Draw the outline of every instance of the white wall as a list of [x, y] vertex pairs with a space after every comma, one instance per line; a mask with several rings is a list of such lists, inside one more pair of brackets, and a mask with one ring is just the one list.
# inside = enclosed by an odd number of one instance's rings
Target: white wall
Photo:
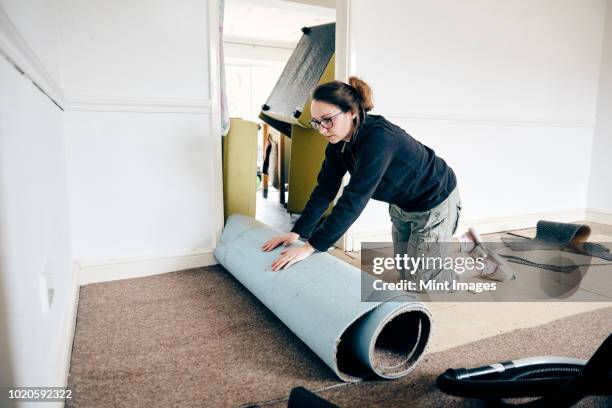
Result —
[[[71, 340], [69, 336], [73, 322], [77, 283], [72, 262], [65, 166], [62, 111], [33, 85], [29, 78], [19, 73], [4, 57], [0, 57], [0, 312], [0, 321], [4, 321], [0, 342], [4, 343], [1, 360], [3, 376], [11, 377], [3, 385], [38, 386], [65, 385]], [[14, 60], [20, 60], [34, 49], [50, 72], [54, 72], [59, 62], [51, 51], [57, 44], [54, 35], [56, 27], [54, 10], [45, 6], [46, 2], [29, 1], [16, 3], [2, 2], [0, 13], [4, 16], [0, 25], [2, 53]], [[54, 292], [49, 309], [45, 312], [40, 283], [43, 276], [47, 277], [48, 285]], [[18, 33], [32, 45], [26, 48], [14, 41]], [[32, 72], [29, 65], [27, 75], [42, 76], [40, 72]], [[18, 25], [8, 25], [8, 21], [18, 22]]]
[[75, 257], [80, 260], [126, 258], [149, 255], [160, 256], [172, 253], [209, 249], [214, 245], [207, 221], [212, 212], [212, 192], [206, 186], [210, 172], [209, 148], [208, 141], [209, 116], [204, 114], [108, 112], [66, 112], [66, 129], [69, 161], [70, 187]]
[[593, 218], [603, 222], [612, 223], [612, 166], [611, 162], [612, 152], [612, 0], [607, 1], [606, 26], [603, 49], [603, 55], [600, 72], [600, 78], [598, 98], [597, 121], [593, 146], [591, 171], [587, 206]]
[[[97, 279], [125, 277], [135, 270], [147, 274], [197, 266], [213, 261], [211, 251], [222, 222], [220, 184], [220, 139], [212, 136], [219, 127], [211, 120], [217, 113], [214, 56], [208, 54], [216, 28], [209, 25], [217, 10], [207, 1], [196, 0], [166, 1], [80, 1], [0, 0], [0, 324], [1, 380], [4, 385], [38, 386], [65, 385], [78, 295], [79, 274], [83, 274], [87, 260], [96, 266]], [[47, 311], [44, 295], [49, 287], [54, 294]]]
[[[373, 4], [365, 0], [350, 1], [349, 27], [351, 37], [348, 51], [349, 73], [361, 76], [373, 86], [376, 110], [401, 126], [417, 139], [431, 147], [450, 164], [457, 174], [464, 208], [463, 224], [479, 224], [484, 231], [535, 225], [536, 219], [545, 218], [573, 221], [584, 218], [592, 145], [604, 18], [605, 1], [559, 2], [555, 0], [515, 1], [468, 0], [460, 2], [437, 0], [427, 2], [390, 0], [376, 4], [376, 19], [372, 18]], [[388, 238], [390, 227], [386, 205], [372, 202], [350, 231], [348, 240], [371, 237]]]
[[76, 260], [87, 262], [110, 262], [211, 252], [217, 223], [214, 206], [222, 204], [214, 189], [213, 149], [216, 145], [211, 134], [211, 95], [209, 83], [208, 2], [200, 0], [156, 1], [145, 0], [131, 1], [61, 0], [62, 70], [68, 102], [66, 126], [70, 199], [74, 240], [73, 249]]
[[166, 99], [192, 100], [203, 102], [209, 100], [208, 69], [207, 1], [199, 0], [168, 1], [164, 0], [107, 1], [83, 0], [58, 0], [61, 6], [61, 34], [62, 70], [65, 92], [69, 99], [107, 97], [111, 98]]

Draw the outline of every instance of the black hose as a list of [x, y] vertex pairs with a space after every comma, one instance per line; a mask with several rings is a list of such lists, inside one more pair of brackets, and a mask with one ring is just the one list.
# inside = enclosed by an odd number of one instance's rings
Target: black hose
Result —
[[[612, 334], [602, 344], [587, 363], [583, 365], [559, 363], [547, 364], [546, 363], [516, 368], [511, 368], [503, 373], [499, 373], [483, 370], [485, 374], [472, 376], [480, 379], [471, 379], [467, 369], [450, 369], [438, 377], [437, 384], [442, 391], [452, 395], [464, 397], [494, 399], [498, 407], [544, 407], [553, 406], [558, 407], [571, 406], [587, 395], [612, 395]], [[523, 397], [543, 397], [539, 399], [518, 405], [502, 401], [503, 398], [520, 398]]]

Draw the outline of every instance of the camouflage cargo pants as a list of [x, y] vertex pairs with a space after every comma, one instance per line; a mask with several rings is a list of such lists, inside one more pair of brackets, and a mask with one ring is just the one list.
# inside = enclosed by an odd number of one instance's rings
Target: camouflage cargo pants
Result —
[[[392, 223], [392, 236], [395, 255], [402, 255], [406, 254], [410, 257], [426, 256], [434, 258], [439, 256], [443, 259], [448, 256], [448, 252], [452, 237], [458, 226], [461, 210], [461, 203], [458, 188], [455, 188], [444, 201], [430, 210], [421, 212], [412, 212], [406, 211], [394, 204], [389, 204], [389, 212]], [[416, 281], [434, 279], [438, 282], [457, 280], [455, 271], [437, 267], [409, 271], [403, 268], [399, 270], [400, 278]]]

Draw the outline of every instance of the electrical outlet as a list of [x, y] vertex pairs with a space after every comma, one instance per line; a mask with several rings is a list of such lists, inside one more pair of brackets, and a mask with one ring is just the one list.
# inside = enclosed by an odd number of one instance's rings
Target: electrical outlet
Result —
[[41, 306], [43, 314], [46, 314], [51, 308], [53, 302], [55, 289], [54, 284], [53, 275], [50, 266], [47, 264], [42, 274], [40, 275], [39, 279]]

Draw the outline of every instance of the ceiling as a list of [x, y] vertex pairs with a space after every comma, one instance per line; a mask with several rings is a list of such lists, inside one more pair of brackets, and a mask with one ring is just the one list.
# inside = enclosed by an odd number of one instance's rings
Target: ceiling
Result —
[[329, 4], [336, 1], [314, 0], [226, 0], [224, 15], [224, 41], [232, 43], [257, 44], [287, 48], [293, 48], [302, 35], [301, 28], [305, 26], [311, 26], [323, 24], [335, 21], [335, 8], [325, 7], [313, 4]]

